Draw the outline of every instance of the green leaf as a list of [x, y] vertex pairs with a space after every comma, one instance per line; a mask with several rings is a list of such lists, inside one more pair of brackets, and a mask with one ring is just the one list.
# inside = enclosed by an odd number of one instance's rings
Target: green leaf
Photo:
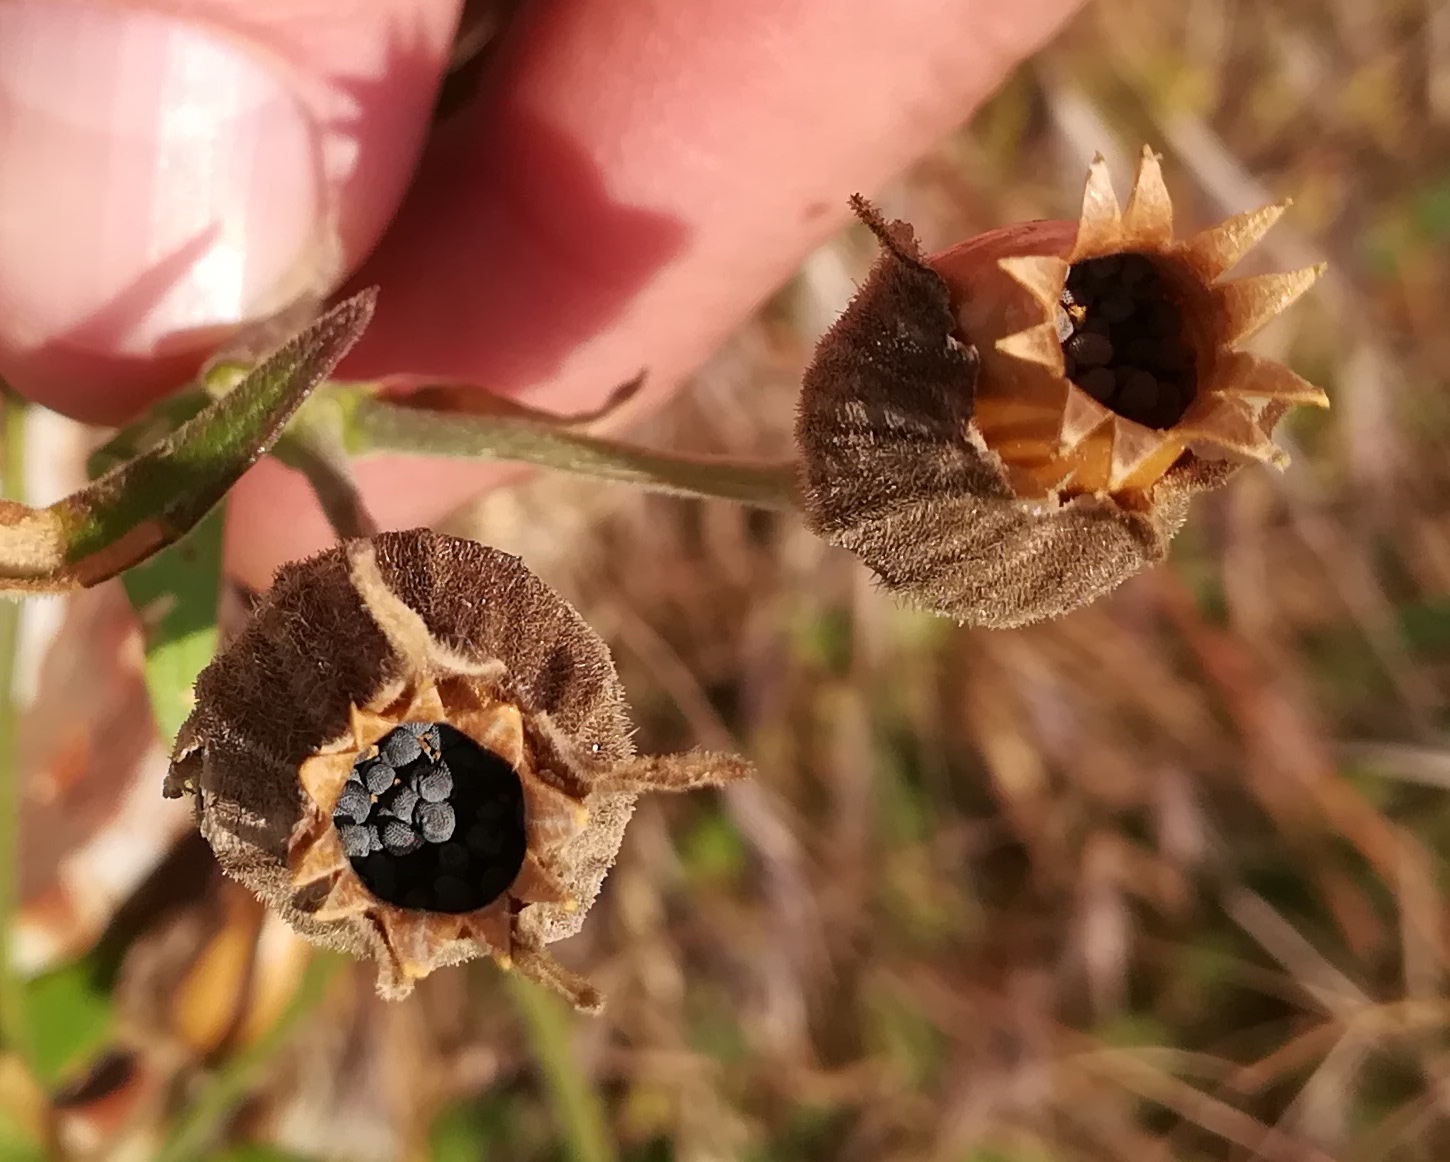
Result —
[[138, 564], [175, 541], [197, 524], [251, 465], [271, 447], [296, 409], [359, 337], [371, 316], [376, 294], [368, 290], [333, 309], [259, 365], [235, 387], [139, 455], [115, 468], [86, 488], [42, 510], [0, 501], [0, 592], [61, 592], [94, 585]]
[[215, 655], [218, 639], [216, 620], [222, 565], [223, 515], [220, 509], [211, 511], [187, 537], [122, 575], [127, 595], [142, 624], [145, 640], [145, 678], [160, 737], [169, 744], [175, 737], [192, 707], [192, 689], [199, 674]]
[[[197, 676], [214, 654], [217, 645], [216, 614], [220, 590], [223, 519], [220, 509], [213, 509], [184, 539], [121, 576], [127, 595], [141, 622], [145, 643], [145, 678], [159, 733], [168, 742], [174, 738], [190, 709], [191, 691]], [[86, 468], [94, 479], [143, 454], [208, 407], [211, 397], [199, 388], [163, 400], [138, 420], [124, 428], [91, 455]]]
[[30, 1063], [39, 1081], [50, 1087], [65, 1079], [69, 1073], [93, 1057], [109, 1040], [113, 1026], [114, 1012], [110, 997], [95, 984], [89, 963], [79, 961], [28, 981], [23, 988], [29, 1026], [35, 1033]]

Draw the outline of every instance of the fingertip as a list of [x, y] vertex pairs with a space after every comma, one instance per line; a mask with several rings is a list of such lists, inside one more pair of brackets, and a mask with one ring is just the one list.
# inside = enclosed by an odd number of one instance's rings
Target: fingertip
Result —
[[228, 0], [202, 0], [177, 13], [79, 0], [9, 0], [0, 6], [0, 346], [0, 370], [24, 393], [80, 418], [115, 422], [182, 382], [238, 326], [271, 316], [302, 296], [326, 293], [372, 245], [399, 201], [416, 158], [446, 55], [458, 0], [366, 0], [261, 8]]

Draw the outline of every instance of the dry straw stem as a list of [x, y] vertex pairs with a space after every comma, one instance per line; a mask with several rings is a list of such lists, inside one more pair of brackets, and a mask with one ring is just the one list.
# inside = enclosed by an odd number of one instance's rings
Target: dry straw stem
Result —
[[[415, 530], [353, 541], [281, 570], [248, 626], [197, 680], [197, 707], [180, 731], [165, 794], [195, 793], [199, 825], [227, 872], [244, 882], [305, 936], [321, 944], [377, 960], [382, 995], [401, 998], [434, 969], [485, 954], [566, 996], [581, 1009], [596, 1011], [603, 1002], [592, 986], [551, 959], [543, 946], [577, 932], [613, 861], [638, 794], [646, 790], [683, 790], [742, 777], [749, 768], [737, 757], [696, 753], [656, 757], [634, 755], [623, 694], [606, 648], [572, 608], [512, 557], [473, 542]], [[354, 868], [333, 819], [345, 784], [359, 762], [378, 754], [378, 744], [403, 722], [447, 724], [508, 765], [522, 783], [525, 855], [508, 888], [487, 904], [462, 913], [402, 906], [376, 895]]]
[[[1172, 240], [1171, 210], [1156, 157], [1146, 150], [1128, 209], [1121, 212], [1100, 159], [1091, 170], [1079, 222], [1031, 222], [983, 235], [930, 259], [923, 258], [909, 225], [887, 222], [860, 198], [855, 209], [881, 243], [882, 253], [860, 293], [822, 342], [804, 379], [797, 426], [808, 522], [821, 536], [860, 555], [890, 589], [918, 605], [976, 625], [1013, 626], [1068, 612], [1165, 556], [1168, 542], [1184, 523], [1191, 494], [1221, 485], [1247, 460], [1285, 461], [1268, 434], [1290, 405], [1326, 399], [1289, 370], [1234, 347], [1308, 287], [1317, 271], [1215, 283], [1276, 218], [1282, 206], [1240, 216], [1180, 243]], [[1157, 297], [1134, 302], [1125, 254]], [[1103, 306], [1087, 305], [1079, 271], [1090, 271]], [[1177, 365], [1156, 375], [1122, 361], [1131, 356], [1147, 367], [1161, 355]], [[1131, 344], [1120, 340], [1108, 321], [1138, 327]]]

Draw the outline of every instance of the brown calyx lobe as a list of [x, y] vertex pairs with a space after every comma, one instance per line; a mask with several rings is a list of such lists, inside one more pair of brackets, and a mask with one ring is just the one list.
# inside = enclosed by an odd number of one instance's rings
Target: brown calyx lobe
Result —
[[1168, 273], [1150, 254], [1124, 253], [1078, 261], [1070, 267], [1056, 318], [1063, 349], [1065, 375], [1095, 399], [1127, 419], [1164, 431], [1180, 421], [1195, 397], [1197, 378], [1195, 351], [1185, 334], [1183, 311]]
[[804, 375], [796, 432], [801, 447], [808, 520], [828, 539], [912, 503], [927, 505], [943, 495], [1011, 495], [995, 467], [963, 439], [973, 412], [977, 366], [976, 350], [954, 339], [956, 324], [948, 284], [923, 262], [911, 228], [902, 222], [888, 223], [859, 198], [852, 205], [882, 245], [882, 253], [855, 299], [818, 345], [813, 363]]

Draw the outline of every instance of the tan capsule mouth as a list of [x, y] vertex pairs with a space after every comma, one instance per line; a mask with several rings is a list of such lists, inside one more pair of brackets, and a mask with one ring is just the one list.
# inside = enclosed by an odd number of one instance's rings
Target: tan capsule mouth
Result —
[[985, 446], [1000, 457], [1014, 491], [1023, 498], [1096, 496], [1141, 497], [1188, 451], [1284, 466], [1288, 458], [1272, 439], [1274, 424], [1295, 404], [1327, 405], [1325, 394], [1282, 365], [1239, 349], [1239, 345], [1309, 288], [1323, 267], [1223, 281], [1223, 277], [1280, 216], [1287, 202], [1236, 216], [1181, 240], [1174, 237], [1172, 208], [1157, 156], [1145, 148], [1127, 207], [1120, 207], [1101, 157], [1090, 167], [1079, 220], [1025, 223], [980, 235], [929, 260], [951, 290], [962, 340], [976, 347], [980, 361], [972, 423]]

